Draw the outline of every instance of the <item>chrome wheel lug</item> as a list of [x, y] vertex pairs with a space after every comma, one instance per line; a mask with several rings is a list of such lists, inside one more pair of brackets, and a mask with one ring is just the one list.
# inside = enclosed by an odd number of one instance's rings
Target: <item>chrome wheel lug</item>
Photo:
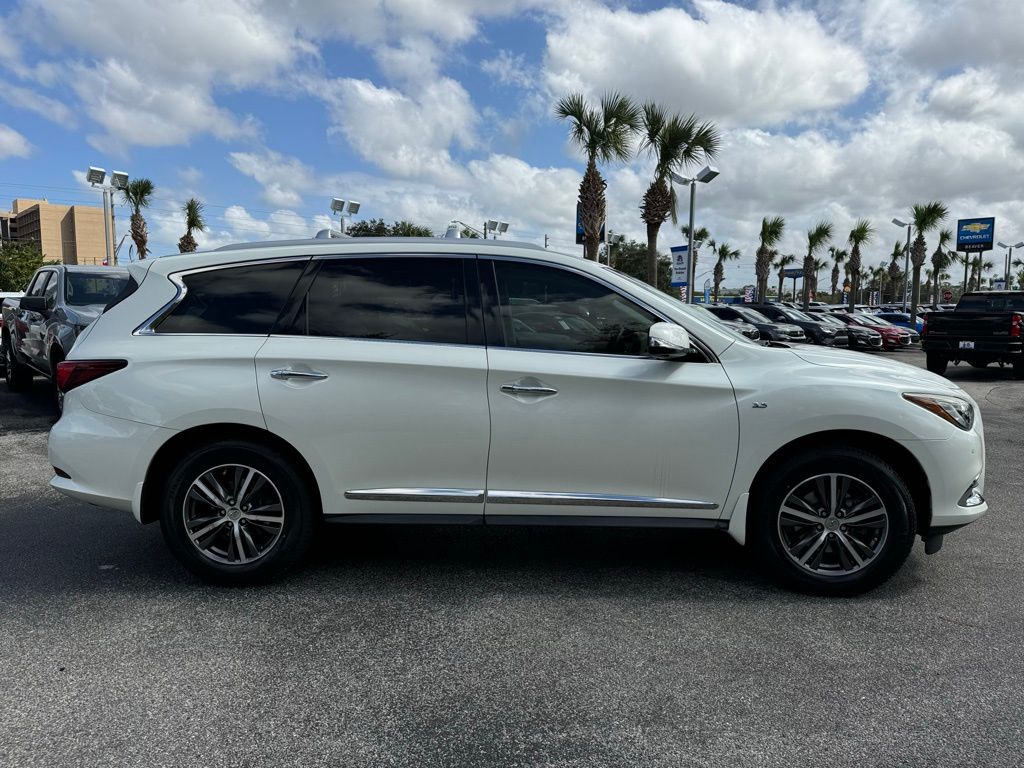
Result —
[[846, 525], [843, 525], [839, 527], [842, 532], [846, 532], [847, 528], [847, 526]]

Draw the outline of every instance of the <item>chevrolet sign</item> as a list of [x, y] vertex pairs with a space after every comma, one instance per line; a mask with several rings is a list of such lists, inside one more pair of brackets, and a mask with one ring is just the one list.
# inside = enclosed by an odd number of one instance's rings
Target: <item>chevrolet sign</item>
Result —
[[994, 217], [987, 218], [958, 219], [957, 232], [957, 241], [956, 250], [964, 252], [980, 252], [992, 250], [994, 239]]

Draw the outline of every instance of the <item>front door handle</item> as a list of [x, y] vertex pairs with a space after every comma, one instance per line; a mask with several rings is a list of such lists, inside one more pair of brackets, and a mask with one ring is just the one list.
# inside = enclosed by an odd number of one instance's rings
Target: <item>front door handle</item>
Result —
[[506, 394], [517, 396], [538, 396], [540, 397], [558, 395], [558, 390], [545, 384], [534, 377], [525, 377], [513, 382], [500, 385], [500, 391]]
[[270, 377], [279, 380], [301, 379], [306, 380], [323, 380], [328, 378], [328, 374], [318, 371], [308, 370], [280, 369], [275, 369], [270, 372]]

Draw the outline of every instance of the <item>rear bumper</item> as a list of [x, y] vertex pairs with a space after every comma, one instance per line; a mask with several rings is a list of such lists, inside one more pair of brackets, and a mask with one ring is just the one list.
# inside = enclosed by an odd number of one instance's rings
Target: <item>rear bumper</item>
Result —
[[68, 476], [55, 475], [50, 482], [51, 487], [70, 497], [92, 504], [132, 512], [139, 519], [142, 482], [152, 457], [175, 431], [93, 412], [72, 401], [73, 391], [66, 400], [64, 414], [51, 430], [48, 441], [50, 464]]
[[[982, 355], [988, 357], [1015, 357], [1024, 354], [1024, 344], [1020, 341], [962, 338], [936, 338], [928, 336], [922, 338], [922, 349], [927, 352], [938, 353], [961, 359], [969, 359], [973, 356]], [[974, 349], [961, 349], [959, 345], [961, 341], [974, 342]]]

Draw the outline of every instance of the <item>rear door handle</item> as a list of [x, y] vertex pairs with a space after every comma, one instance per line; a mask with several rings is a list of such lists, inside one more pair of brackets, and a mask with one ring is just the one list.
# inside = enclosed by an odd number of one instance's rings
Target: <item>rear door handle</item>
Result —
[[279, 380], [301, 379], [308, 380], [323, 380], [328, 378], [328, 374], [318, 371], [309, 370], [279, 369], [275, 369], [270, 372], [270, 377]]
[[541, 397], [557, 395], [558, 390], [545, 384], [534, 377], [525, 377], [510, 383], [502, 384], [499, 389], [503, 393], [515, 396], [534, 396]]

